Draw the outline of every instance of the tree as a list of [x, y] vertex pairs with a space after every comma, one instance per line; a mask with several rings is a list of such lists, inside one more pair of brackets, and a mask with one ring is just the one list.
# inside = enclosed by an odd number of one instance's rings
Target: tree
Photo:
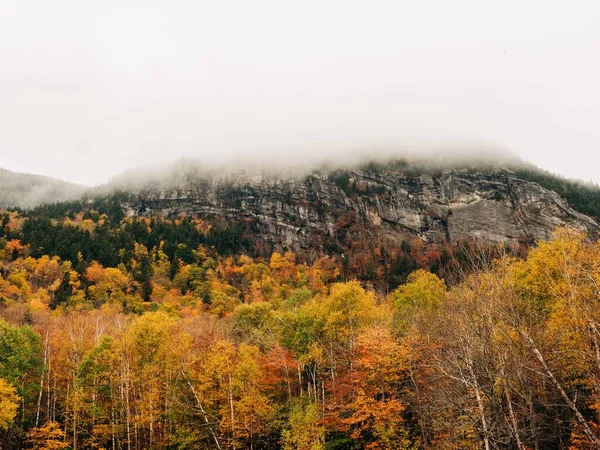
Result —
[[64, 441], [65, 434], [61, 429], [59, 424], [55, 422], [48, 422], [43, 426], [38, 428], [34, 428], [29, 431], [27, 435], [27, 442], [31, 445], [33, 450], [60, 450], [69, 448], [69, 444]]
[[361, 438], [368, 442], [367, 448], [394, 449], [404, 449], [409, 447], [409, 442], [403, 423], [402, 413], [405, 408], [401, 400], [401, 389], [408, 372], [406, 364], [407, 358], [402, 349], [394, 340], [390, 332], [384, 328], [374, 328], [365, 331], [359, 338], [357, 344], [357, 357], [353, 365], [354, 371], [349, 374], [356, 398], [346, 407], [353, 412], [351, 416], [343, 420], [352, 427], [352, 437], [356, 439]]
[[391, 297], [392, 301], [396, 308], [397, 318], [399, 328], [403, 329], [413, 320], [415, 315], [421, 315], [438, 307], [446, 294], [446, 288], [444, 282], [434, 274], [423, 270], [417, 270], [409, 275], [406, 284], [399, 287], [392, 293]]
[[136, 282], [138, 282], [140, 287], [140, 295], [144, 301], [149, 301], [153, 290], [152, 279], [154, 273], [154, 269], [152, 265], [152, 260], [147, 248], [145, 246], [137, 244], [135, 249], [136, 259], [133, 270], [133, 276]]
[[118, 428], [119, 415], [123, 406], [118, 395], [120, 368], [119, 359], [122, 355], [117, 343], [112, 337], [105, 336], [86, 356], [80, 364], [77, 376], [77, 382], [80, 387], [82, 406], [81, 414], [85, 416], [82, 421], [87, 424], [90, 434], [94, 436], [97, 443], [104, 443], [107, 448], [121, 438]]
[[15, 389], [3, 379], [0, 379], [0, 430], [8, 428], [11, 424], [16, 416], [19, 405], [19, 397], [16, 393]]
[[37, 379], [41, 370], [41, 364], [42, 342], [41, 337], [28, 326], [18, 327], [12, 327], [0, 319], [0, 377], [17, 388], [19, 395], [27, 397], [31, 394], [32, 382]]
[[323, 450], [325, 447], [325, 430], [322, 423], [322, 419], [315, 404], [310, 402], [302, 401], [298, 401], [292, 405], [289, 415], [289, 427], [282, 432], [282, 445], [284, 450]]
[[73, 285], [73, 279], [77, 274], [69, 270], [65, 270], [62, 277], [60, 284], [54, 290], [53, 298], [49, 306], [53, 309], [68, 302], [74, 292]]

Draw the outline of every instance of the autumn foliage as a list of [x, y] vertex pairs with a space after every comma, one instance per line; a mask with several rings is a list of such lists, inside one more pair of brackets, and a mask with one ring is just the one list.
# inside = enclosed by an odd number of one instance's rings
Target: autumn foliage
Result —
[[[0, 448], [105, 449], [422, 449], [498, 449], [597, 448], [600, 444], [600, 246], [589, 237], [561, 230], [551, 242], [541, 243], [524, 258], [500, 255], [491, 263], [474, 266], [447, 282], [425, 269], [415, 270], [401, 286], [389, 293], [343, 277], [344, 268], [326, 255], [304, 263], [291, 252], [272, 253], [269, 258], [252, 257], [244, 253], [223, 255], [209, 246], [169, 248], [162, 240], [151, 247], [137, 242], [117, 255], [117, 264], [105, 265], [82, 254], [66, 260], [56, 255], [31, 255], [31, 248], [17, 240], [4, 240], [0, 253]], [[102, 224], [75, 215], [66, 226], [102, 234]], [[146, 230], [161, 224], [146, 221], [127, 225]], [[208, 233], [202, 222], [195, 222], [196, 232]], [[350, 216], [340, 227], [352, 226]]]

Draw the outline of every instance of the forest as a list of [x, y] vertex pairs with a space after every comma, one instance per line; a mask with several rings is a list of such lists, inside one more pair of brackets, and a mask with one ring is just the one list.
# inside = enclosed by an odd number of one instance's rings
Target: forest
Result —
[[518, 254], [500, 246], [493, 252], [473, 247], [454, 253], [449, 249], [426, 249], [411, 241], [393, 249], [372, 248], [374, 273], [325, 255], [306, 262], [290, 251], [258, 256], [240, 229], [227, 225], [219, 229], [197, 218], [125, 218], [118, 208], [86, 209], [74, 203], [30, 212], [8, 211], [1, 212], [0, 253], [0, 449], [303, 449], [587, 449], [600, 447], [600, 244], [591, 237], [569, 230], [558, 230], [553, 240]]

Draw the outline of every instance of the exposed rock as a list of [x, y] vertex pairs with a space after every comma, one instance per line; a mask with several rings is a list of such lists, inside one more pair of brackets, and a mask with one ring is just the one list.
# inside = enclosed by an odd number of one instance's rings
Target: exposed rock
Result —
[[172, 217], [182, 213], [251, 223], [255, 237], [278, 249], [287, 248], [297, 251], [320, 250], [326, 239], [355, 224], [362, 234], [385, 235], [389, 239], [403, 239], [410, 234], [418, 236], [427, 242], [455, 242], [474, 239], [503, 243], [526, 242], [549, 238], [553, 230], [563, 226], [592, 232], [598, 229], [598, 222], [575, 211], [557, 194], [535, 183], [519, 179], [511, 171], [499, 170], [488, 174], [470, 173], [465, 170], [447, 170], [435, 175], [407, 176], [401, 172], [374, 169], [315, 173], [302, 177], [278, 177], [267, 174], [233, 174], [198, 178], [172, 188], [157, 187], [136, 191], [131, 201], [123, 205], [130, 215], [159, 214]]

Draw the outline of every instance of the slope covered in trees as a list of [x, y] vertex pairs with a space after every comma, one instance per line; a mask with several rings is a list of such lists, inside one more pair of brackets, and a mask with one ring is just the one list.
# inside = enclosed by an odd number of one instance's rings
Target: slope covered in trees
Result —
[[[415, 270], [402, 285], [387, 293], [351, 279], [351, 273], [331, 257], [300, 263], [292, 253], [274, 253], [268, 258], [253, 258], [237, 249], [221, 255], [211, 243], [210, 231], [202, 221], [183, 218], [169, 222], [113, 217], [115, 224], [99, 232], [110, 217], [86, 218], [66, 212], [63, 220], [47, 218], [50, 226], [89, 234], [91, 240], [105, 233], [118, 240], [129, 234], [134, 246], [116, 251], [117, 261], [99, 262], [92, 248], [87, 256], [48, 255], [16, 238], [25, 236], [27, 220], [12, 212], [5, 214], [0, 259], [0, 434], [3, 448], [139, 449], [152, 448], [290, 449], [549, 448], [593, 449], [600, 440], [598, 405], [600, 366], [598, 288], [600, 281], [600, 246], [578, 233], [563, 231], [522, 258], [506, 255], [487, 265], [475, 263], [488, 259], [472, 252], [459, 280], [447, 281], [424, 269]], [[195, 237], [183, 246], [167, 252], [168, 234], [152, 236], [161, 227]]]
[[[218, 216], [135, 214], [123, 208], [134, 193], [116, 193], [101, 197], [40, 206], [28, 211], [0, 210], [0, 448], [13, 449], [329, 449], [586, 449], [600, 446], [600, 307], [600, 245], [582, 232], [559, 230], [553, 240], [528, 249], [525, 245], [484, 244], [475, 241], [426, 243], [416, 238], [378, 240], [356, 216], [342, 211], [319, 251], [296, 254], [260, 246], [253, 223], [242, 217], [232, 221]], [[572, 184], [557, 186], [540, 172], [516, 173], [519, 177], [546, 184], [580, 208], [596, 195], [594, 188], [576, 193]], [[341, 171], [333, 171], [329, 181], [352, 197], [386, 194], [354, 183]], [[426, 170], [399, 160], [397, 170], [423, 174]], [[468, 170], [486, 171], [481, 165]], [[591, 204], [586, 213], [596, 215]]]
[[[129, 270], [135, 254], [141, 246], [155, 257], [158, 251], [171, 267], [171, 275], [175, 274], [182, 262], [186, 264], [202, 262], [197, 250], [201, 246], [202, 252], [210, 256], [247, 254], [252, 257], [268, 261], [272, 253], [262, 245], [252, 224], [242, 221], [227, 221], [217, 217], [209, 217], [204, 220], [184, 215], [173, 218], [166, 218], [162, 216], [124, 217], [118, 195], [90, 202], [72, 202], [41, 206], [29, 212], [0, 212], [0, 244], [15, 240], [26, 246], [28, 255], [39, 258], [44, 255], [55, 256], [69, 262], [81, 276], [86, 267], [95, 261], [106, 267], [116, 267], [122, 264]], [[419, 267], [449, 276], [457, 273], [456, 267], [466, 265], [475, 249], [488, 254], [487, 258], [506, 252], [521, 254], [527, 249], [521, 245], [484, 246], [480, 243], [466, 242], [453, 245], [433, 243], [426, 245], [418, 238], [408, 236], [406, 240], [359, 240], [360, 233], [368, 231], [358, 220], [347, 217], [345, 222], [340, 220], [339, 227], [334, 234], [326, 238], [323, 247], [299, 258], [298, 262], [310, 263], [324, 256], [329, 256], [339, 268], [343, 280], [356, 278], [369, 283], [381, 290], [393, 288], [405, 280], [408, 274]]]
[[12, 207], [27, 208], [31, 208], [43, 203], [69, 200], [78, 198], [84, 193], [85, 187], [48, 177], [38, 175], [22, 173], [17, 173], [0, 168], [0, 208]]

